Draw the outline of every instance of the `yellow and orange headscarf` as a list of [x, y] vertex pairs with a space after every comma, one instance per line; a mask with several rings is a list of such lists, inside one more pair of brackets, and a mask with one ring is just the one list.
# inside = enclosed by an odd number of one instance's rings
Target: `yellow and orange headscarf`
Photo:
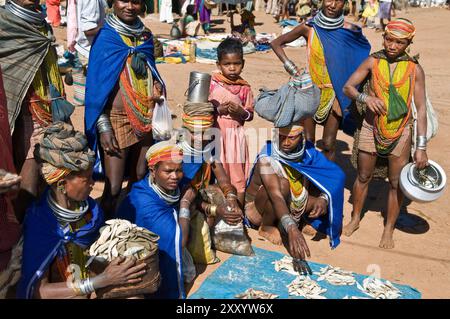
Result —
[[402, 18], [398, 18], [398, 19], [391, 21], [386, 25], [385, 30], [385, 34], [393, 37], [399, 39], [403, 39], [412, 40], [415, 35], [416, 30], [413, 24], [410, 20]]
[[160, 162], [167, 161], [177, 162], [181, 162], [183, 158], [183, 152], [181, 148], [173, 142], [169, 141], [163, 141], [155, 144], [149, 148], [146, 154], [147, 164], [148, 162], [148, 167], [153, 167]]

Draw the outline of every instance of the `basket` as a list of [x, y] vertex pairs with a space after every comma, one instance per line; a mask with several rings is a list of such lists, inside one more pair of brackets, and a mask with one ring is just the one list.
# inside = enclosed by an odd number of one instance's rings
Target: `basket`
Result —
[[133, 284], [127, 284], [122, 286], [118, 286], [103, 288], [96, 291], [97, 296], [99, 299], [126, 298], [146, 294], [150, 294], [155, 293], [158, 289], [161, 282], [161, 278], [159, 270], [159, 258], [158, 249], [156, 245], [155, 245], [154, 249], [150, 252], [148, 256], [142, 259], [139, 259], [136, 264], [140, 264], [145, 263], [147, 264], [146, 270], [146, 274], [142, 277], [143, 279], [141, 282]]

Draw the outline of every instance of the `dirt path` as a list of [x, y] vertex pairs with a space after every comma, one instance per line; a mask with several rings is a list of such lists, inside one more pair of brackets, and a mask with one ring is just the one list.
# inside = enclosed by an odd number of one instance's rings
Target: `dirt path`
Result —
[[[385, 207], [387, 186], [385, 182], [377, 182], [370, 186], [367, 205], [367, 210], [359, 230], [350, 238], [342, 237], [342, 243], [336, 250], [330, 250], [327, 240], [316, 241], [308, 239], [313, 261], [330, 264], [362, 274], [371, 274], [374, 269], [379, 269], [381, 277], [399, 283], [411, 285], [421, 291], [424, 298], [450, 298], [450, 293], [450, 231], [450, 203], [448, 190], [438, 201], [428, 204], [411, 203], [407, 207], [407, 212], [402, 215], [401, 224], [408, 227], [396, 231], [394, 235], [396, 246], [394, 250], [383, 250], [377, 247], [384, 227], [381, 212]], [[399, 11], [398, 16], [409, 18], [415, 23], [417, 33], [412, 46], [412, 53], [420, 53], [420, 62], [425, 70], [428, 91], [439, 118], [440, 130], [438, 136], [430, 143], [428, 152], [429, 158], [441, 164], [450, 178], [450, 147], [448, 147], [450, 113], [445, 112], [446, 106], [450, 105], [450, 33], [446, 32], [450, 15], [450, 11], [436, 8], [428, 9], [410, 8], [408, 14]], [[255, 95], [260, 87], [277, 88], [287, 80], [287, 76], [280, 62], [272, 52], [251, 54], [245, 57], [246, 61], [243, 77], [252, 84]], [[197, 64], [157, 65], [167, 85], [169, 102], [175, 114], [180, 115], [181, 109], [176, 105], [183, 102], [190, 70], [211, 72], [215, 65]], [[355, 173], [349, 161], [353, 139], [340, 132], [338, 147], [339, 151], [338, 162], [348, 174], [345, 193], [344, 224], [349, 220], [351, 211], [350, 196], [350, 189], [355, 177]], [[256, 12], [257, 21], [256, 32], [282, 32], [271, 17], [261, 12]], [[168, 36], [171, 25], [161, 24], [152, 16], [147, 19], [148, 25], [155, 34]], [[381, 35], [368, 28], [363, 31], [371, 43], [373, 52], [381, 48]], [[305, 60], [305, 48], [288, 48], [288, 55], [299, 65], [303, 65]], [[256, 232], [250, 231], [253, 242], [256, 246], [272, 250], [285, 251], [283, 247], [276, 247], [261, 239]], [[219, 266], [213, 265], [206, 268], [196, 281], [190, 293], [194, 292], [201, 284], [206, 276]], [[257, 117], [248, 127], [266, 129], [270, 127], [268, 122]], [[77, 128], [83, 129], [82, 108], [77, 108], [73, 121]], [[99, 182], [93, 193], [94, 198], [101, 195], [102, 186]], [[219, 253], [220, 258], [224, 260], [229, 256]], [[60, 40], [63, 35], [63, 30], [58, 30]], [[226, 22], [221, 27], [229, 28]], [[222, 17], [213, 17], [222, 21]], [[181, 124], [179, 118], [175, 122]], [[256, 149], [251, 153], [254, 157]]]

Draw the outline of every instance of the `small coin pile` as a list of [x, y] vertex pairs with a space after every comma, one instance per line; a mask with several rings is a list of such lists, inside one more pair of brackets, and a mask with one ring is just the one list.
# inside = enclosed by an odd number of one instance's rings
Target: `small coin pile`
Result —
[[235, 298], [242, 299], [275, 299], [279, 297], [279, 296], [275, 294], [269, 293], [263, 291], [252, 289], [254, 288], [249, 288], [243, 293], [236, 295], [235, 294]]
[[120, 219], [113, 219], [105, 222], [108, 224], [100, 229], [100, 237], [91, 246], [89, 250], [90, 257], [91, 256], [99, 257], [105, 260], [110, 261], [119, 256], [133, 256], [139, 259], [144, 258], [156, 250], [159, 236], [126, 220]]
[[320, 269], [320, 272], [314, 272], [314, 274], [319, 276], [318, 281], [326, 280], [329, 283], [333, 285], [354, 285], [356, 282], [352, 272], [343, 270], [338, 267], [334, 267], [329, 265]]
[[387, 280], [383, 283], [381, 280], [374, 277], [369, 277], [363, 280], [363, 284], [362, 286], [357, 282], [357, 288], [366, 294], [376, 299], [397, 299], [401, 296], [401, 292], [397, 288], [392, 285], [392, 283]]
[[295, 296], [299, 296], [303, 297], [307, 299], [328, 299], [321, 294], [326, 293], [327, 289], [321, 287], [318, 283], [307, 276], [299, 276], [287, 286], [289, 295]]

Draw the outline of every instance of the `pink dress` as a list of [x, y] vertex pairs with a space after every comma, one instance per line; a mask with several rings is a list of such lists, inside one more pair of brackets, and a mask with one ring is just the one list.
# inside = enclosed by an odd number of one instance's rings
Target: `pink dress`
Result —
[[[246, 183], [249, 173], [250, 166], [248, 145], [245, 134], [244, 126], [245, 120], [234, 118], [229, 115], [218, 115], [216, 125], [221, 131], [222, 140], [221, 141], [221, 161], [226, 172], [229, 176], [232, 184], [237, 188], [238, 193], [245, 193]], [[228, 85], [217, 81], [213, 78], [211, 82], [209, 99], [216, 108], [222, 104], [229, 101], [240, 105], [250, 113], [250, 115], [247, 121], [251, 121], [253, 117], [253, 96], [250, 87], [241, 85]]]

